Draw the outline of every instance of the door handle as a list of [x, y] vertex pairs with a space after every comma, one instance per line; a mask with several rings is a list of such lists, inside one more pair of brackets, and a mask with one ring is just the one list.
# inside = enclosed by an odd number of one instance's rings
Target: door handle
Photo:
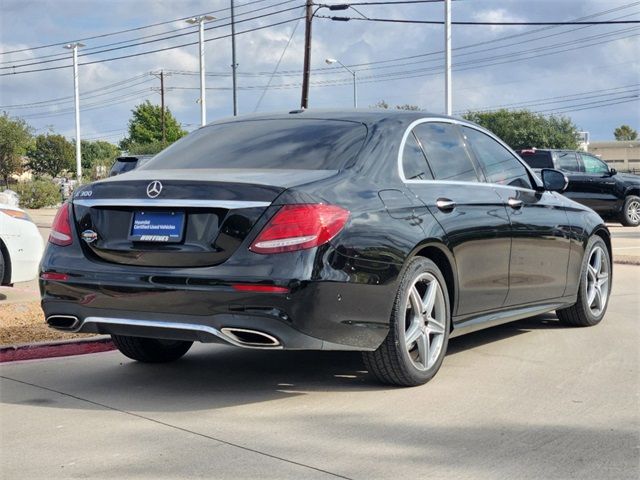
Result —
[[523, 206], [523, 201], [518, 199], [513, 198], [509, 198], [507, 204], [513, 209], [521, 209]]
[[436, 200], [436, 204], [437, 208], [444, 212], [449, 212], [455, 209], [457, 203], [447, 198], [440, 198]]

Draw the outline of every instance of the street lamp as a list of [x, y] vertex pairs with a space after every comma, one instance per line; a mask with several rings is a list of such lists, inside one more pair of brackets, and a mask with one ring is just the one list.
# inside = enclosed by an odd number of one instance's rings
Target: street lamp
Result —
[[186, 20], [191, 25], [199, 24], [199, 41], [200, 63], [200, 95], [201, 117], [201, 124], [203, 127], [206, 123], [206, 101], [205, 78], [205, 68], [204, 45], [204, 23], [215, 19], [215, 17], [208, 15], [202, 15]]
[[326, 58], [325, 62], [330, 65], [336, 63], [340, 65], [346, 70], [353, 76], [353, 104], [354, 108], [357, 108], [357, 93], [356, 72], [350, 69], [341, 62], [339, 60], [331, 58]]
[[79, 86], [78, 69], [77, 52], [78, 48], [84, 47], [85, 45], [78, 42], [74, 42], [63, 46], [65, 47], [63, 48], [72, 50], [73, 65], [74, 85], [75, 113], [76, 141], [76, 172], [78, 185], [81, 184], [82, 179], [81, 162], [81, 152], [80, 129], [79, 97]]

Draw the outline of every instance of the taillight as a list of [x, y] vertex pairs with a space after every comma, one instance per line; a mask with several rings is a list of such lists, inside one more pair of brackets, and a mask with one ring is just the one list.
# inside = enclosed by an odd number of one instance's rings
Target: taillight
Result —
[[261, 231], [250, 247], [251, 251], [262, 254], [280, 253], [312, 248], [326, 243], [336, 236], [342, 229], [348, 220], [350, 212], [342, 208], [333, 205], [317, 204], [284, 205]]
[[58, 211], [54, 219], [48, 241], [53, 244], [60, 246], [67, 246], [72, 244], [72, 235], [69, 214], [70, 203], [64, 203]]

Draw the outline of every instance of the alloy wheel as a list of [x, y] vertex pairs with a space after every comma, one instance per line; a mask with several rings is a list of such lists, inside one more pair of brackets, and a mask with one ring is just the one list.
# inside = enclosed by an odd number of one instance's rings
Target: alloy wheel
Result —
[[629, 201], [627, 208], [627, 216], [629, 220], [635, 224], [640, 222], [640, 202], [636, 200]]
[[608, 299], [609, 291], [609, 264], [606, 253], [601, 246], [596, 246], [592, 251], [590, 255], [586, 272], [587, 304], [592, 314], [597, 317], [601, 314], [605, 307]]
[[406, 304], [404, 339], [404, 345], [414, 366], [420, 370], [428, 370], [436, 363], [442, 350], [444, 343], [447, 313], [445, 300], [441, 286], [435, 277], [429, 273], [421, 273], [413, 283], [410, 289]]

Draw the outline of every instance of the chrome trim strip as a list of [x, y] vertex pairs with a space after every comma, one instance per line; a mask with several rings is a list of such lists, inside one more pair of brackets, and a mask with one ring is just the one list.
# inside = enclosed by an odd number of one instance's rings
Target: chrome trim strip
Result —
[[235, 346], [247, 348], [283, 349], [279, 342], [277, 346], [256, 346], [244, 344], [225, 334], [213, 327], [205, 325], [184, 323], [180, 322], [166, 322], [118, 318], [96, 317], [87, 317], [78, 328], [75, 329], [76, 332], [81, 331], [86, 324], [121, 325], [128, 326], [180, 330], [210, 334], [217, 337], [226, 342]]
[[238, 209], [245, 208], [268, 207], [272, 202], [245, 201], [237, 200], [206, 200], [184, 199], [145, 199], [141, 198], [135, 199], [111, 198], [109, 199], [74, 199], [72, 204], [88, 207], [116, 206], [121, 207], [125, 206], [136, 207], [188, 207], [211, 208]]
[[410, 184], [414, 183], [419, 184], [439, 183], [469, 185], [469, 184], [492, 187], [503, 187], [512, 188], [529, 192], [535, 192], [535, 189], [530, 189], [480, 181], [474, 182], [451, 181], [431, 179], [406, 179], [402, 166], [402, 159], [406, 142], [408, 137], [416, 126], [423, 123], [447, 123], [459, 125], [474, 129], [489, 136], [510, 152], [515, 158], [534, 178], [535, 174], [529, 166], [502, 140], [490, 131], [471, 123], [464, 121], [451, 118], [430, 117], [426, 117], [414, 121], [408, 126], [403, 135], [398, 152], [397, 165], [400, 178], [405, 184]]

